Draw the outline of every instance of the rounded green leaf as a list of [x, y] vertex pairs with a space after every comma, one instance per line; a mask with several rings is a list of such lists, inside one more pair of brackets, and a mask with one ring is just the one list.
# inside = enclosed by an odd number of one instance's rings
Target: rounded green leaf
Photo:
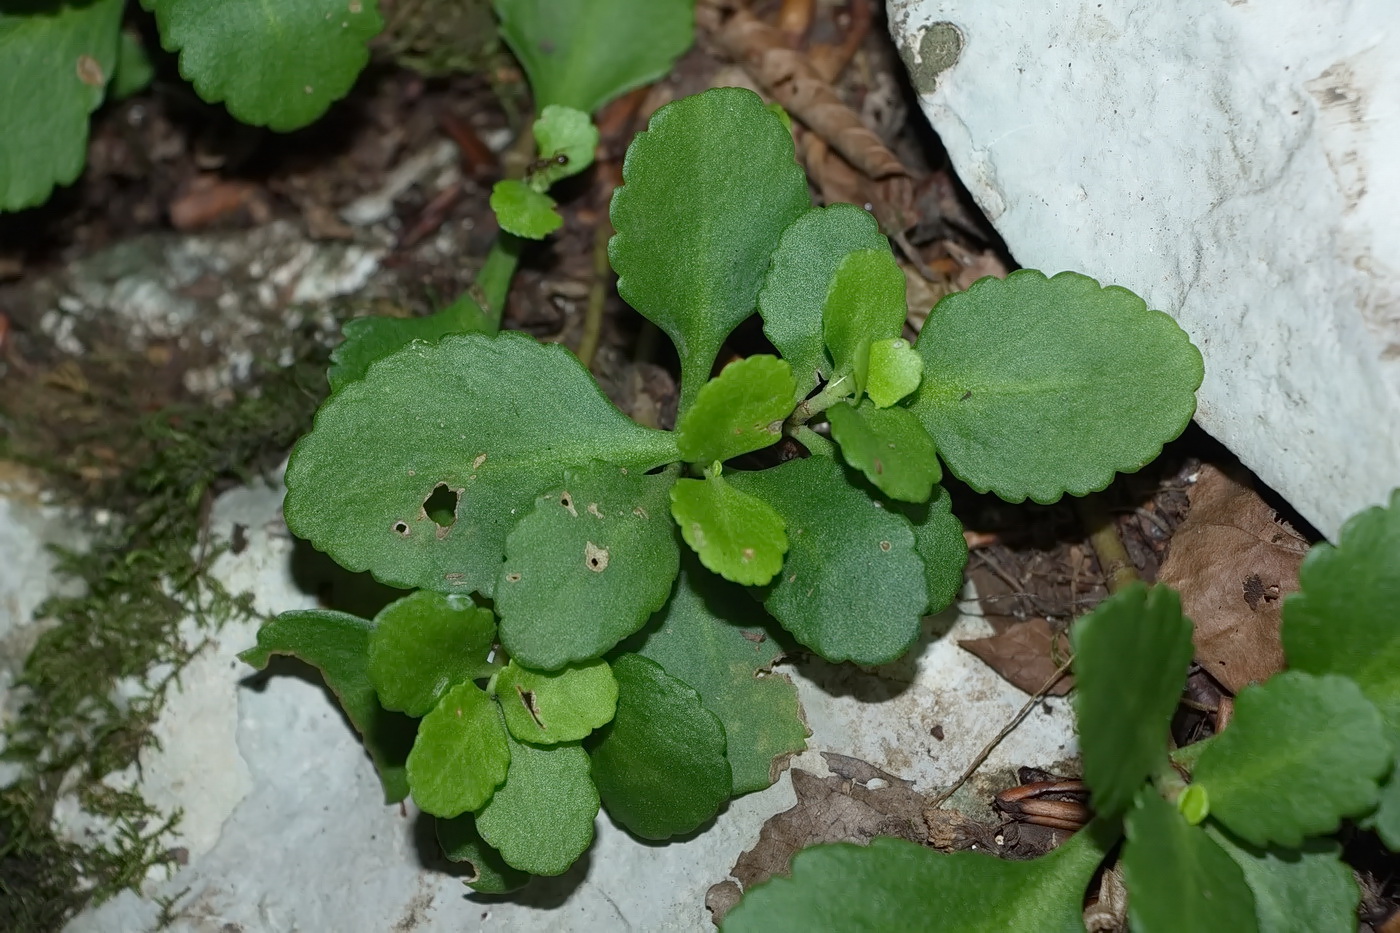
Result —
[[766, 585], [781, 568], [788, 544], [783, 518], [762, 500], [737, 490], [724, 479], [717, 462], [703, 480], [679, 479], [671, 490], [671, 512], [686, 542], [709, 570], [737, 583], [748, 585]]
[[476, 816], [476, 829], [511, 867], [537, 875], [551, 876], [563, 873], [593, 843], [594, 823], [599, 807], [599, 795], [591, 780], [589, 757], [577, 743], [542, 748], [508, 737], [511, 758], [506, 780]]
[[1381, 713], [1393, 744], [1400, 750], [1400, 625], [1396, 624], [1396, 607], [1400, 605], [1400, 574], [1397, 570], [1397, 557], [1400, 553], [1400, 490], [1394, 491], [1386, 508], [1373, 507], [1354, 516], [1342, 527], [1336, 546], [1320, 543], [1308, 553], [1299, 572], [1300, 591], [1286, 598], [1283, 609], [1282, 640], [1290, 668], [1317, 674], [1334, 673], [1352, 678]]
[[508, 730], [518, 740], [543, 745], [580, 740], [612, 719], [616, 708], [617, 686], [608, 664], [600, 659], [550, 672], [531, 671], [512, 661], [497, 675], [496, 696], [501, 705]]
[[143, 6], [155, 13], [164, 49], [179, 53], [180, 74], [191, 81], [204, 101], [225, 103], [232, 115], [244, 122], [286, 132], [306, 125], [322, 115], [332, 102], [346, 95], [369, 59], [368, 42], [383, 28], [375, 0], [284, 0], [275, 4], [200, 0], [142, 0]]
[[1204, 370], [1200, 354], [1169, 315], [1148, 309], [1139, 297], [1117, 286], [1102, 287], [1093, 279], [1066, 271], [1049, 278], [1034, 270], [1018, 270], [1003, 280], [985, 277], [964, 292], [947, 296], [932, 310], [915, 347], [924, 360], [924, 376], [911, 406], [932, 436], [948, 469], [978, 492], [991, 491], [1009, 501], [1053, 502], [1067, 492], [1079, 496], [1107, 487], [1117, 472], [1134, 472], [1155, 458], [1164, 443], [1177, 437], [1190, 421]]
[[916, 350], [903, 338], [897, 337], [873, 341], [870, 346], [868, 381], [866, 387], [867, 394], [878, 408], [888, 408], [916, 390], [922, 378], [923, 360]]
[[584, 171], [593, 163], [599, 140], [599, 132], [587, 113], [569, 107], [551, 104], [545, 107], [532, 127], [541, 163], [530, 174], [530, 183], [537, 191], [543, 191], [556, 182]]
[[790, 548], [781, 571], [765, 593], [764, 606], [798, 640], [828, 660], [875, 664], [891, 662], [907, 651], [919, 634], [921, 617], [928, 602], [924, 565], [916, 553], [913, 530], [904, 518], [885, 509], [850, 482], [839, 465], [826, 457], [815, 456], [759, 472], [731, 474], [730, 481], [735, 488], [767, 502], [785, 520]]
[[961, 523], [952, 513], [950, 495], [944, 487], [936, 486], [928, 502], [915, 504], [895, 502], [889, 503], [891, 510], [903, 515], [913, 527], [916, 553], [924, 564], [928, 594], [927, 613], [940, 612], [952, 603], [964, 585], [963, 572], [968, 560], [968, 548]]
[[1400, 851], [1400, 763], [1392, 771], [1388, 780], [1381, 788], [1376, 812], [1370, 817], [1370, 823], [1387, 847], [1393, 852]]
[[434, 343], [450, 333], [495, 333], [494, 323], [468, 294], [464, 294], [449, 307], [435, 314], [424, 317], [406, 318], [372, 315], [349, 320], [343, 327], [344, 341], [331, 352], [331, 363], [327, 375], [332, 392], [364, 377], [370, 365], [417, 340]]
[[805, 174], [795, 161], [792, 136], [755, 93], [741, 88], [718, 88], [668, 104], [653, 115], [648, 130], [638, 135], [629, 148], [623, 167], [624, 184], [614, 192], [610, 214], [616, 232], [608, 248], [621, 297], [665, 332], [676, 346], [682, 369], [681, 410], [683, 414], [708, 378], [722, 341], [755, 310], [757, 294], [779, 234], [811, 204]]
[[649, 629], [637, 653], [661, 665], [667, 673], [697, 690], [705, 707], [720, 719], [726, 736], [726, 756], [732, 771], [732, 790], [735, 795], [763, 789], [772, 785], [780, 758], [805, 748], [807, 731], [802, 719], [795, 686], [788, 677], [770, 671], [783, 652], [767, 630], [772, 621], [746, 591], [697, 568], [693, 559], [684, 560], [675, 593]]
[[1075, 657], [1076, 694], [1075, 699], [1084, 776], [1092, 791], [1095, 813], [1110, 818], [1124, 812], [1146, 780], [1166, 761], [1169, 724], [1182, 690], [1193, 651], [1190, 621], [1181, 614], [1179, 595], [1169, 588], [1135, 584], [1121, 590], [1074, 623], [1070, 635]]
[[1291, 670], [1239, 692], [1230, 726], [1213, 740], [1200, 756], [1193, 773], [1193, 782], [1208, 791], [1212, 816], [1246, 841], [1261, 846], [1276, 844], [1297, 848], [1305, 837], [1334, 831], [1343, 817], [1357, 815], [1376, 805], [1379, 781], [1391, 768], [1392, 752], [1384, 733], [1380, 715], [1354, 682], [1339, 675], [1313, 675]]
[[466, 813], [451, 819], [435, 819], [436, 836], [445, 856], [449, 861], [469, 863], [473, 873], [462, 880], [478, 892], [488, 894], [508, 893], [524, 886], [532, 876], [509, 866], [495, 849], [482, 839], [476, 827], [474, 814]]
[[831, 435], [840, 447], [844, 459], [852, 466], [861, 470], [872, 484], [891, 498], [916, 503], [927, 501], [942, 475], [933, 441], [917, 418], [904, 408], [878, 408], [868, 401], [862, 401], [858, 408], [842, 401], [824, 412], [831, 426]]
[[[643, 471], [677, 458], [672, 434], [641, 427], [614, 408], [575, 357], [560, 345], [545, 346], [519, 333], [494, 335], [449, 335], [435, 345], [412, 344], [371, 366], [365, 378], [342, 387], [318, 412], [313, 430], [294, 449], [286, 473], [287, 494], [284, 509], [289, 528], [353, 572], [368, 571], [389, 585], [461, 593], [493, 593], [508, 534], [542, 490], [559, 485], [566, 469], [601, 460]], [[458, 497], [454, 521], [440, 525], [424, 507], [434, 496], [449, 499]]]
[[776, 933], [780, 931], [834, 931], [872, 933], [891, 931], [1033, 931], [1037, 933], [1083, 933], [1082, 906], [1085, 888], [1106, 853], [1086, 829], [1040, 859], [1015, 861], [971, 851], [941, 853], [899, 838], [874, 838], [867, 847], [846, 843], [819, 845], [802, 850], [793, 860], [790, 877], [777, 876], [751, 889], [723, 920], [722, 933]]
[[481, 808], [505, 779], [510, 756], [505, 729], [496, 705], [486, 693], [472, 683], [463, 683], [454, 688], [420, 721], [418, 734], [407, 760], [407, 775], [413, 798], [420, 809], [434, 816], [449, 818]]
[[1198, 825], [1203, 822], [1210, 812], [1209, 794], [1205, 788], [1198, 784], [1192, 784], [1183, 790], [1177, 800], [1177, 806], [1183, 817], [1190, 825]]
[[418, 718], [426, 714], [452, 686], [490, 674], [492, 668], [487, 662], [495, 636], [495, 620], [490, 610], [476, 607], [468, 596], [446, 596], [430, 591], [420, 591], [389, 604], [378, 615], [369, 642], [369, 674], [382, 705]]
[[1254, 896], [1260, 933], [1316, 933], [1320, 931], [1350, 931], [1355, 925], [1359, 892], [1352, 870], [1340, 859], [1341, 848], [1334, 840], [1306, 839], [1299, 848], [1261, 849], [1236, 840], [1214, 826], [1206, 826], [1206, 832], [1239, 866]]
[[0, 96], [0, 127], [4, 127], [5, 141], [0, 147], [0, 211], [15, 211], [44, 203], [56, 184], [67, 185], [76, 180], [84, 167], [87, 151], [89, 115], [101, 105], [117, 64], [123, 0], [96, 0], [86, 3], [51, 4], [49, 9], [0, 12], [0, 87], [7, 89]]
[[506, 555], [495, 591], [501, 641], [511, 656], [530, 668], [546, 671], [598, 657], [641, 627], [667, 599], [679, 567], [679, 548], [668, 513], [668, 493], [674, 477], [669, 474], [647, 475], [612, 466], [598, 465], [566, 474], [564, 487], [540, 495], [530, 513], [521, 519], [506, 541]]
[[793, 410], [794, 383], [791, 370], [787, 362], [770, 355], [754, 355], [730, 364], [701, 388], [692, 407], [682, 417], [677, 427], [677, 444], [683, 458], [689, 462], [707, 464], [728, 459], [773, 445], [781, 438], [783, 421]]
[[556, 202], [548, 195], [534, 189], [521, 180], [505, 179], [494, 184], [490, 198], [490, 205], [502, 229], [521, 237], [537, 240], [542, 239], [562, 226], [563, 220], [556, 210]]
[[1190, 826], [1174, 806], [1166, 802], [1150, 786], [1142, 788], [1125, 821], [1126, 842], [1121, 863], [1129, 897], [1128, 909], [1131, 928], [1137, 933], [1251, 933], [1258, 930], [1253, 895], [1238, 864], [1198, 826]]
[[821, 377], [831, 375], [823, 340], [822, 310], [838, 266], [849, 253], [859, 250], [888, 249], [888, 242], [880, 232], [876, 219], [868, 212], [852, 204], [839, 203], [807, 210], [783, 231], [758, 297], [758, 310], [763, 320], [765, 335], [792, 366], [796, 380], [796, 398], [807, 396]]
[[898, 338], [908, 313], [905, 297], [906, 285], [904, 275], [886, 244], [880, 248], [857, 250], [846, 255], [837, 267], [824, 303], [822, 314], [824, 339], [833, 360], [833, 379], [850, 374], [857, 394], [866, 389], [871, 341]]
[[719, 719], [705, 708], [697, 692], [652, 661], [634, 654], [620, 656], [612, 665], [619, 689], [617, 715], [591, 744], [592, 778], [609, 813], [631, 832], [645, 839], [663, 839], [692, 831], [713, 817], [730, 794], [732, 783], [730, 767], [725, 756], [726, 738]]

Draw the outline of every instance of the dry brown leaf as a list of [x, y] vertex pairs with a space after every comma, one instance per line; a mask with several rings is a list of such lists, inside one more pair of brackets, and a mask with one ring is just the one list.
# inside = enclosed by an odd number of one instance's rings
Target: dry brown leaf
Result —
[[183, 188], [169, 208], [169, 215], [172, 226], [181, 231], [191, 231], [204, 228], [246, 209], [255, 222], [265, 223], [271, 216], [261, 188], [255, 184], [241, 180], [223, 179], [211, 174], [197, 176]]
[[[1003, 678], [1026, 693], [1034, 693], [1040, 690], [1068, 655], [1069, 649], [1065, 634], [1054, 632], [1045, 618], [1033, 618], [989, 637], [959, 640], [959, 645], [979, 658]], [[1073, 678], [1065, 675], [1046, 693], [1057, 696], [1065, 695], [1073, 685]]]
[[824, 204], [851, 203], [870, 211], [885, 231], [905, 230], [919, 221], [913, 206], [913, 185], [907, 176], [897, 176], [876, 180], [859, 172], [840, 154], [832, 149], [818, 134], [803, 131], [800, 135], [799, 151], [808, 174], [816, 185]]
[[1284, 666], [1280, 634], [1282, 598], [1298, 588], [1298, 569], [1309, 545], [1277, 515], [1250, 487], [1207, 464], [1190, 493], [1191, 510], [1172, 538], [1170, 553], [1161, 568], [1158, 580], [1181, 591], [1183, 610], [1193, 621], [1196, 658], [1222, 685], [1235, 692], [1250, 683], [1263, 681]]

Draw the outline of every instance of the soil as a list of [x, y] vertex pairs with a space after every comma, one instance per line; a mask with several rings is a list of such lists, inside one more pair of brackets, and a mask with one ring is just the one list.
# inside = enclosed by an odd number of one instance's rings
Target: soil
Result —
[[[477, 72], [425, 77], [382, 49], [349, 98], [309, 129], [282, 136], [242, 125], [193, 96], [168, 58], [157, 57], [158, 78], [146, 92], [98, 111], [93, 121], [87, 172], [40, 209], [0, 218], [0, 414], [5, 430], [0, 456], [37, 467], [65, 500], [132, 519], [139, 533], [113, 546], [140, 550], [171, 529], [149, 517], [151, 499], [191, 482], [181, 455], [197, 462], [198, 497], [183, 503], [181, 534], [198, 530], [199, 510], [224, 486], [276, 464], [308, 422], [325, 388], [319, 377], [341, 318], [368, 311], [406, 315], [427, 314], [466, 289], [497, 231], [486, 200], [528, 110], [528, 91], [510, 58], [485, 43]], [[242, 379], [213, 393], [192, 386], [186, 375], [217, 360], [221, 348], [175, 336], [133, 343], [121, 317], [97, 322], [74, 354], [47, 327], [33, 284], [111, 246], [154, 234], [208, 235], [253, 230], [288, 223], [306, 240], [384, 246], [383, 270], [392, 283], [379, 289], [372, 306], [350, 303], [332, 308], [335, 327], [280, 327], [260, 346]], [[981, 276], [1015, 266], [963, 192], [918, 109], [882, 20], [881, 4], [858, 0], [850, 5], [823, 3], [800, 41], [808, 48], [838, 45], [873, 17], [835, 88], [916, 178], [903, 258], [922, 307]], [[1048, 651], [1072, 621], [1107, 595], [1106, 580], [1081, 516], [1072, 505], [1011, 505], [948, 482], [973, 550], [967, 572], [997, 636], [977, 652], [1017, 684], [1035, 691], [1054, 667]], [[714, 35], [704, 35], [669, 77], [604, 110], [602, 158], [563, 191], [564, 229], [526, 256], [509, 297], [504, 326], [578, 348], [585, 335], [584, 311], [593, 276], [597, 235], [627, 142], [651, 112], [668, 100], [718, 84], [754, 82], [721, 52]], [[1148, 469], [1116, 482], [1103, 498], [1138, 574], [1153, 581], [1190, 506], [1188, 491], [1205, 463], [1238, 470], [1232, 455], [1194, 428]], [[674, 416], [676, 360], [664, 338], [609, 290], [593, 368], [610, 396], [637, 418], [666, 426]], [[42, 820], [13, 816], [0, 830], [0, 888], [31, 904], [0, 923], [5, 929], [46, 929], [82, 899], [57, 895], [55, 850], [17, 844], [18, 825], [42, 835]], [[1366, 886], [1362, 921], [1379, 929], [1398, 904], [1393, 862], [1369, 836], [1357, 833], [1350, 846]], [[457, 147], [452, 165], [424, 173], [383, 205], [384, 217], [362, 226], [346, 222], [341, 211], [394, 187], [396, 173], [447, 139]], [[1199, 669], [1177, 724], [1178, 742], [1208, 734], [1223, 690]], [[1039, 854], [1051, 836], [1015, 828], [1017, 858]], [[747, 326], [730, 342], [731, 357], [764, 349], [760, 330]], [[1318, 538], [1286, 505], [1263, 494], [1310, 541]], [[31, 806], [52, 805], [52, 782], [39, 781]], [[965, 839], [983, 839], [1005, 827], [961, 827]], [[800, 4], [765, 3], [754, 8], [761, 18]], [[816, 198], [840, 188], [828, 178], [813, 183]], [[51, 912], [32, 907], [42, 897], [58, 898]], [[235, 442], [226, 434], [229, 418], [242, 426]]]

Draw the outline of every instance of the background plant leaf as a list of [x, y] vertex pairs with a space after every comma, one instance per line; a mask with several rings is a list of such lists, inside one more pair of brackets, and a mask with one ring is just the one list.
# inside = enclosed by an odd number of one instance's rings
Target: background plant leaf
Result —
[[1377, 781], [1390, 769], [1393, 753], [1385, 737], [1380, 714], [1352, 680], [1338, 675], [1316, 675], [1289, 670], [1263, 684], [1247, 687], [1237, 695], [1232, 722], [1201, 755], [1193, 772], [1193, 784], [1207, 790], [1211, 815], [1244, 840], [1260, 847], [1275, 844], [1297, 848], [1306, 837], [1334, 831], [1343, 817], [1356, 815], [1372, 808], [1378, 797]]
[[1389, 778], [1383, 785], [1379, 794], [1377, 810], [1370, 818], [1369, 822], [1385, 844], [1393, 852], [1400, 851], [1400, 769], [1393, 769]]
[[870, 362], [866, 392], [873, 403], [879, 408], [886, 408], [893, 405], [916, 390], [922, 378], [923, 359], [905, 339], [898, 337], [872, 341], [869, 353]]
[[426, 714], [452, 686], [489, 675], [493, 669], [487, 662], [494, 641], [496, 629], [494, 615], [487, 609], [476, 607], [469, 597], [458, 595], [447, 596], [423, 589], [387, 605], [376, 617], [368, 646], [370, 678], [381, 705], [417, 718]]
[[963, 572], [968, 560], [968, 549], [961, 522], [952, 513], [950, 495], [944, 487], [936, 485], [927, 503], [888, 502], [890, 509], [904, 516], [913, 528], [916, 552], [924, 565], [928, 596], [927, 613], [940, 612], [953, 602], [963, 587]]
[[131, 29], [123, 29], [120, 33], [117, 58], [108, 88], [108, 96], [115, 101], [121, 101], [147, 88], [155, 77], [155, 70], [149, 54], [141, 38]]
[[1099, 815], [1112, 818], [1125, 811], [1146, 779], [1166, 762], [1169, 723], [1183, 688], [1192, 653], [1191, 624], [1181, 615], [1179, 596], [1168, 588], [1135, 584], [1108, 598], [1090, 613], [1076, 621], [1070, 631], [1077, 688], [1075, 700], [1084, 776], [1092, 791], [1092, 804]]
[[583, 172], [593, 163], [599, 140], [599, 132], [587, 113], [570, 107], [552, 104], [544, 107], [533, 125], [533, 133], [543, 167], [530, 173], [529, 181], [536, 191], [545, 191], [556, 182]]
[[79, 177], [86, 160], [89, 116], [102, 103], [117, 63], [123, 0], [95, 0], [91, 2], [54, 3], [52, 10], [27, 12], [0, 12], [0, 88], [0, 127], [4, 127], [5, 143], [0, 148], [0, 211], [15, 211], [41, 204], [48, 199], [55, 185], [69, 185]]
[[[353, 573], [367, 570], [389, 585], [449, 592], [494, 592], [508, 532], [529, 509], [540, 491], [561, 483], [565, 469], [601, 460], [643, 471], [678, 458], [672, 435], [637, 425], [610, 404], [575, 357], [561, 345], [544, 346], [521, 334], [503, 333], [494, 337], [451, 334], [436, 345], [412, 344], [373, 366], [364, 379], [347, 385], [320, 408], [313, 429], [296, 446], [286, 472], [287, 495], [284, 509], [289, 527]], [[423, 507], [439, 486], [459, 494], [455, 522], [445, 527], [434, 522]]]
[[618, 95], [662, 77], [693, 42], [694, 0], [592, 0], [586, 3], [555, 0], [493, 0], [501, 25], [501, 32], [525, 70], [538, 106], [565, 105], [590, 114]]
[[867, 665], [891, 662], [908, 650], [918, 635], [928, 596], [924, 565], [916, 553], [913, 532], [905, 518], [885, 510], [849, 481], [838, 463], [816, 455], [758, 472], [730, 474], [732, 486], [769, 503], [785, 521], [790, 547], [781, 572], [765, 593], [764, 603], [769, 612], [802, 643], [830, 661], [850, 660]]
[[765, 501], [736, 489], [725, 481], [717, 462], [703, 480], [679, 479], [671, 489], [671, 512], [687, 543], [706, 568], [730, 581], [747, 585], [767, 584], [781, 568], [789, 545], [783, 518]]
[[518, 740], [543, 745], [581, 740], [612, 719], [616, 708], [617, 686], [607, 662], [596, 660], [551, 672], [531, 671], [512, 661], [497, 675], [496, 695], [501, 705], [508, 731]]
[[494, 184], [490, 198], [490, 206], [501, 228], [517, 236], [535, 240], [542, 239], [562, 226], [563, 220], [555, 209], [557, 205], [553, 198], [516, 179], [505, 179]]
[[783, 231], [758, 297], [758, 310], [764, 322], [764, 333], [794, 369], [797, 399], [807, 396], [821, 378], [831, 374], [823, 338], [822, 309], [838, 266], [850, 252], [868, 249], [888, 249], [888, 243], [872, 214], [852, 204], [836, 203], [825, 207], [810, 208]]
[[793, 410], [794, 382], [789, 364], [775, 356], [759, 354], [732, 362], [699, 390], [693, 405], [682, 417], [677, 427], [677, 444], [683, 458], [690, 462], [704, 464], [728, 460], [739, 455], [770, 446], [782, 437], [782, 422]]
[[343, 326], [344, 339], [331, 354], [331, 364], [326, 375], [333, 393], [350, 383], [363, 378], [371, 364], [393, 353], [415, 340], [435, 343], [450, 333], [481, 333], [492, 336], [496, 331], [495, 323], [469, 295], [464, 294], [442, 311], [426, 317], [404, 318], [374, 315], [352, 319]]
[[470, 864], [475, 875], [462, 879], [477, 892], [488, 894], [508, 893], [524, 886], [532, 876], [509, 866], [495, 849], [483, 840], [476, 828], [474, 813], [465, 813], [460, 816], [449, 819], [435, 818], [436, 836], [446, 858], [454, 862]]
[[638, 135], [629, 148], [623, 167], [624, 185], [614, 191], [610, 213], [616, 232], [609, 245], [610, 260], [618, 275], [617, 289], [624, 300], [667, 333], [677, 348], [682, 369], [681, 410], [683, 414], [708, 378], [721, 343], [755, 308], [758, 291], [778, 237], [810, 204], [805, 174], [795, 161], [792, 136], [755, 93], [741, 88], [718, 88], [668, 104], [652, 117], [648, 130]]
[[225, 2], [221, 0], [142, 0], [142, 6], [155, 13], [164, 49], [179, 53], [179, 70], [206, 102], [225, 103], [232, 115], [243, 122], [288, 132], [311, 123], [348, 92], [369, 59], [368, 43], [383, 27], [375, 0], [283, 0], [277, 4]]
[[1045, 856], [1029, 861], [1004, 860], [978, 852], [940, 853], [901, 839], [876, 837], [867, 847], [846, 843], [818, 845], [803, 850], [793, 859], [791, 877], [777, 877], [746, 892], [741, 902], [725, 916], [722, 933], [771, 933], [790, 930], [891, 931], [899, 930], [1032, 931], [1039, 933], [1083, 933], [1082, 904], [1084, 890], [1106, 852], [1085, 829]]
[[1247, 933], [1258, 930], [1253, 894], [1239, 865], [1200, 827], [1187, 824], [1176, 808], [1149, 786], [1141, 788], [1135, 805], [1126, 816], [1125, 829], [1127, 838], [1121, 862], [1128, 894], [1128, 908], [1131, 927], [1137, 933]]
[[407, 760], [407, 773], [414, 801], [423, 811], [438, 817], [449, 818], [480, 809], [505, 779], [510, 758], [505, 729], [495, 703], [476, 684], [464, 683], [454, 688], [420, 721], [418, 734]]
[[672, 473], [648, 475], [602, 464], [567, 473], [563, 487], [543, 494], [510, 533], [496, 591], [501, 641], [513, 658], [536, 670], [554, 670], [570, 663], [599, 657], [637, 629], [666, 601], [678, 570], [679, 548], [668, 512]]
[[933, 437], [947, 468], [979, 492], [992, 491], [1009, 501], [1053, 502], [1066, 492], [1079, 496], [1105, 488], [1117, 473], [1137, 470], [1155, 458], [1164, 443], [1178, 436], [1191, 419], [1204, 370], [1200, 354], [1168, 314], [1151, 310], [1130, 291], [1066, 271], [1049, 278], [1034, 270], [1018, 270], [1003, 280], [987, 278], [941, 300], [929, 315], [916, 346], [924, 361], [924, 378], [910, 405]]
[[846, 255], [837, 267], [824, 303], [822, 312], [823, 336], [833, 362], [833, 379], [849, 374], [853, 379], [856, 393], [864, 393], [869, 369], [869, 349], [872, 341], [899, 337], [908, 313], [905, 297], [905, 279], [887, 244], [879, 248], [857, 250]]
[[368, 671], [369, 642], [374, 623], [347, 613], [316, 609], [284, 612], [258, 630], [256, 646], [239, 654], [240, 659], [256, 668], [265, 668], [272, 655], [289, 655], [317, 668], [361, 737], [379, 775], [387, 803], [398, 803], [410, 794], [405, 764], [414, 741], [416, 725], [412, 719], [385, 709], [377, 699]]
[[609, 813], [627, 829], [641, 838], [657, 840], [690, 832], [712, 818], [730, 795], [732, 783], [730, 767], [725, 756], [726, 738], [720, 720], [706, 708], [697, 692], [652, 661], [635, 654], [623, 654], [612, 663], [619, 690], [617, 712], [612, 722], [590, 740], [593, 780]]
[[1212, 826], [1206, 826], [1206, 832], [1239, 866], [1253, 894], [1260, 933], [1313, 933], [1324, 930], [1346, 930], [1355, 924], [1359, 891], [1351, 869], [1341, 859], [1341, 848], [1334, 840], [1314, 839], [1304, 841], [1300, 847], [1285, 849], [1262, 849], [1247, 844]]
[[870, 400], [862, 400], [858, 407], [845, 402], [835, 404], [825, 412], [831, 427], [831, 433], [848, 464], [860, 470], [875, 487], [893, 499], [915, 503], [927, 501], [942, 474], [933, 441], [919, 420], [905, 408], [877, 408]]
[[732, 772], [732, 792], [737, 795], [763, 789], [773, 784], [779, 757], [805, 749], [807, 731], [803, 723], [795, 686], [787, 677], [770, 671], [783, 652], [766, 629], [772, 622], [747, 592], [696, 567], [694, 559], [684, 560], [674, 595], [646, 631], [636, 653], [659, 664], [669, 675], [696, 689], [705, 707], [720, 719], [726, 736], [726, 755]]
[[508, 735], [510, 762], [505, 782], [477, 814], [476, 827], [484, 839], [514, 868], [546, 877], [561, 874], [587, 849], [594, 839], [594, 823], [599, 807], [599, 795], [590, 778], [589, 757], [578, 744], [561, 744], [543, 748], [519, 741]]

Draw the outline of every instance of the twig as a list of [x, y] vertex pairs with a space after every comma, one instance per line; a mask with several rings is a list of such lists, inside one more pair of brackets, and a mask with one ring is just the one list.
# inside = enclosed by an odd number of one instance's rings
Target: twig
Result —
[[1112, 594], [1129, 585], [1141, 580], [1122, 542], [1114, 516], [1107, 510], [1100, 495], [1090, 495], [1075, 499], [1076, 508], [1083, 524], [1089, 532], [1091, 544], [1098, 558], [1101, 570], [1105, 577], [1108, 590]]

